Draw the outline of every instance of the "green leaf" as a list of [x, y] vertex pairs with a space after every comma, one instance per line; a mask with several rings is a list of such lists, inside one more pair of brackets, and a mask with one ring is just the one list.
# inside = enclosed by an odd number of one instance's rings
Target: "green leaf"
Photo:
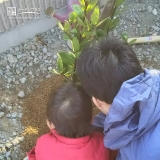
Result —
[[80, 4], [83, 9], [85, 9], [85, 0], [79, 0]]
[[107, 33], [101, 29], [98, 29], [97, 32], [97, 37], [105, 37]]
[[122, 34], [122, 38], [126, 43], [129, 37], [127, 32], [123, 32]]
[[83, 32], [82, 37], [91, 37], [92, 36], [92, 32]]
[[77, 33], [77, 29], [75, 28], [71, 30], [71, 33]]
[[113, 21], [111, 19], [107, 19], [106, 24], [107, 22], [107, 26], [109, 27], [110, 30], [113, 26]]
[[65, 32], [69, 32], [71, 27], [68, 21], [66, 21], [64, 25], [64, 30]]
[[81, 49], [83, 49], [91, 40], [91, 38], [89, 37], [87, 37], [83, 39], [80, 44]]
[[124, 1], [125, 0], [116, 0], [115, 5], [115, 7], [117, 7], [121, 5]]
[[61, 57], [59, 56], [57, 60], [58, 69], [60, 73], [62, 73], [64, 69], [63, 68], [63, 63]]
[[77, 5], [79, 4], [75, 4], [72, 6], [74, 11], [77, 15], [79, 15], [83, 14], [83, 10], [82, 10], [81, 6]]
[[77, 20], [79, 24], [80, 25], [86, 28], [86, 26], [84, 22], [79, 18], [77, 18]]
[[137, 39], [134, 39], [129, 42], [127, 43], [130, 45], [134, 44], [135, 43]]
[[113, 24], [111, 29], [113, 29], [118, 25], [119, 21], [119, 17], [118, 17], [113, 20]]
[[76, 58], [78, 58], [81, 53], [80, 51], [75, 53]]
[[91, 21], [93, 25], [96, 25], [98, 23], [99, 19], [99, 8], [100, 7], [96, 6], [91, 16]]
[[69, 22], [75, 22], [76, 20], [76, 14], [75, 16], [74, 12], [71, 12], [69, 15]]
[[89, 20], [85, 17], [85, 23], [87, 27], [87, 31], [90, 31], [91, 27]]
[[87, 7], [86, 12], [87, 14], [94, 9], [95, 5], [96, 6], [98, 2], [98, 0], [94, 0], [90, 1]]
[[62, 62], [68, 65], [69, 65], [73, 66], [74, 64], [75, 59], [75, 55], [71, 52], [65, 53], [67, 52], [61, 52], [57, 54], [59, 55], [57, 56], [60, 56], [62, 60]]
[[73, 49], [73, 51], [79, 51], [80, 47], [79, 42], [77, 38], [78, 37], [73, 37], [72, 43]]
[[53, 69], [52, 72], [56, 74], [60, 74], [57, 70]]
[[64, 31], [64, 28], [62, 24], [61, 25], [60, 21], [58, 21], [58, 25], [62, 31], [63, 29]]
[[65, 40], [69, 40], [71, 38], [65, 33], [63, 33], [63, 39]]

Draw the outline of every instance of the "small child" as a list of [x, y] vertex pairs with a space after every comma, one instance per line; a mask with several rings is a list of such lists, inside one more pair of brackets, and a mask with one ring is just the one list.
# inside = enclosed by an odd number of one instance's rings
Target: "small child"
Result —
[[81, 86], [76, 86], [71, 83], [67, 83], [58, 90], [55, 94], [51, 96], [48, 102], [47, 109], [47, 124], [51, 131], [50, 133], [41, 136], [37, 141], [36, 145], [28, 154], [29, 160], [109, 160], [109, 150], [104, 147], [103, 140], [104, 137], [102, 133], [96, 132], [92, 132], [91, 122], [92, 118], [92, 105], [91, 100], [88, 96], [83, 90]]
[[108, 148], [113, 149], [120, 149], [116, 160], [160, 160], [160, 71], [154, 70], [143, 69], [138, 60], [135, 53], [127, 43], [114, 38], [105, 38], [100, 42], [92, 43], [83, 50], [77, 62], [77, 72], [83, 87], [87, 93], [91, 96], [94, 103], [102, 112], [95, 117], [93, 124], [98, 127], [102, 127], [104, 131], [104, 145]]

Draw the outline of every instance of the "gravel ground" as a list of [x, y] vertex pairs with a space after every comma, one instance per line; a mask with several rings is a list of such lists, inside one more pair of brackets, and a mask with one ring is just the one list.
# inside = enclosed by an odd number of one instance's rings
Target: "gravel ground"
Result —
[[[25, 138], [21, 135], [24, 129], [20, 122], [21, 118], [23, 115], [22, 111], [23, 105], [22, 100], [32, 92], [39, 82], [51, 76], [51, 69], [56, 67], [55, 65], [57, 57], [56, 53], [61, 50], [68, 50], [66, 43], [62, 38], [62, 32], [56, 27], [47, 32], [40, 34], [32, 39], [30, 39], [18, 46], [11, 48], [7, 51], [0, 55], [0, 159], [15, 160], [21, 160], [20, 156], [21, 157], [25, 157], [25, 153], [22, 153], [20, 149], [20, 143]], [[155, 35], [160, 35], [160, 0], [126, 0], [124, 4], [120, 7], [125, 10], [120, 17], [120, 23], [113, 32], [110, 32], [110, 35], [116, 37], [121, 38], [121, 33], [125, 31], [128, 32], [130, 37], [135, 37]], [[133, 49], [134, 49], [143, 67], [148, 68], [153, 68], [160, 69], [160, 43], [146, 43], [148, 44], [133, 45]]]

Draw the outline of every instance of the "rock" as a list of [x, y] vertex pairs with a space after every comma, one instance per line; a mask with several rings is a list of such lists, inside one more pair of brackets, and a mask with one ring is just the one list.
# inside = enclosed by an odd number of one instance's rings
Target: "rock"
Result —
[[17, 134], [14, 130], [12, 134], [14, 136], [16, 136]]
[[16, 58], [11, 54], [7, 54], [7, 58], [10, 63], [16, 63], [17, 62], [17, 58]]
[[10, 113], [6, 115], [7, 118], [11, 118], [11, 114]]
[[2, 118], [3, 117], [5, 113], [4, 112], [0, 112], [0, 118]]
[[48, 67], [49, 72], [51, 69], [52, 71], [52, 67]]
[[12, 146], [12, 144], [10, 143], [6, 143], [6, 147], [11, 148]]
[[157, 13], [158, 13], [156, 9], [153, 9], [152, 13], [155, 15], [157, 15]]
[[12, 78], [8, 78], [7, 82], [10, 83], [12, 82]]
[[47, 48], [44, 47], [43, 50], [44, 53], [47, 53]]
[[8, 111], [12, 110], [12, 106], [6, 106], [6, 108]]
[[51, 28], [51, 32], [54, 33], [55, 31], [54, 27], [52, 30]]
[[26, 94], [22, 91], [21, 90], [18, 94], [18, 97], [23, 98], [25, 95]]
[[22, 137], [18, 137], [19, 142], [20, 141], [23, 141], [24, 139], [23, 135]]
[[20, 81], [23, 85], [26, 81], [26, 77], [24, 77], [20, 79]]
[[57, 59], [57, 55], [52, 56], [55, 58], [53, 59]]
[[1, 105], [2, 108], [6, 107], [6, 105], [3, 101]]
[[11, 114], [12, 118], [16, 118], [18, 114], [19, 113], [15, 112]]
[[12, 142], [15, 147], [17, 144], [19, 144], [19, 142], [18, 138], [15, 138]]
[[156, 26], [152, 26], [153, 29], [158, 32], [160, 31], [160, 28]]
[[21, 112], [18, 116], [18, 118], [22, 118], [22, 114], [23, 115]]
[[117, 30], [114, 30], [113, 32], [113, 36], [116, 37], [118, 35]]
[[150, 6], [147, 7], [147, 12], [150, 13], [152, 12], [152, 7]]
[[17, 53], [20, 49], [18, 46], [14, 48], [14, 49]]

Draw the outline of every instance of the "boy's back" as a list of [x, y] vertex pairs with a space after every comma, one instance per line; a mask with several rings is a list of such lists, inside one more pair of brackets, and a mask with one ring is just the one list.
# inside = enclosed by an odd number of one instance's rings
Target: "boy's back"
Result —
[[40, 137], [37, 141], [36, 147], [28, 154], [29, 160], [56, 160], [109, 160], [109, 153], [108, 149], [105, 148], [103, 142], [103, 137], [104, 137], [102, 133], [95, 132], [90, 135], [84, 136], [86, 137], [76, 138], [69, 138], [61, 136], [57, 134], [56, 130], [52, 130], [50, 134], [46, 134]]

